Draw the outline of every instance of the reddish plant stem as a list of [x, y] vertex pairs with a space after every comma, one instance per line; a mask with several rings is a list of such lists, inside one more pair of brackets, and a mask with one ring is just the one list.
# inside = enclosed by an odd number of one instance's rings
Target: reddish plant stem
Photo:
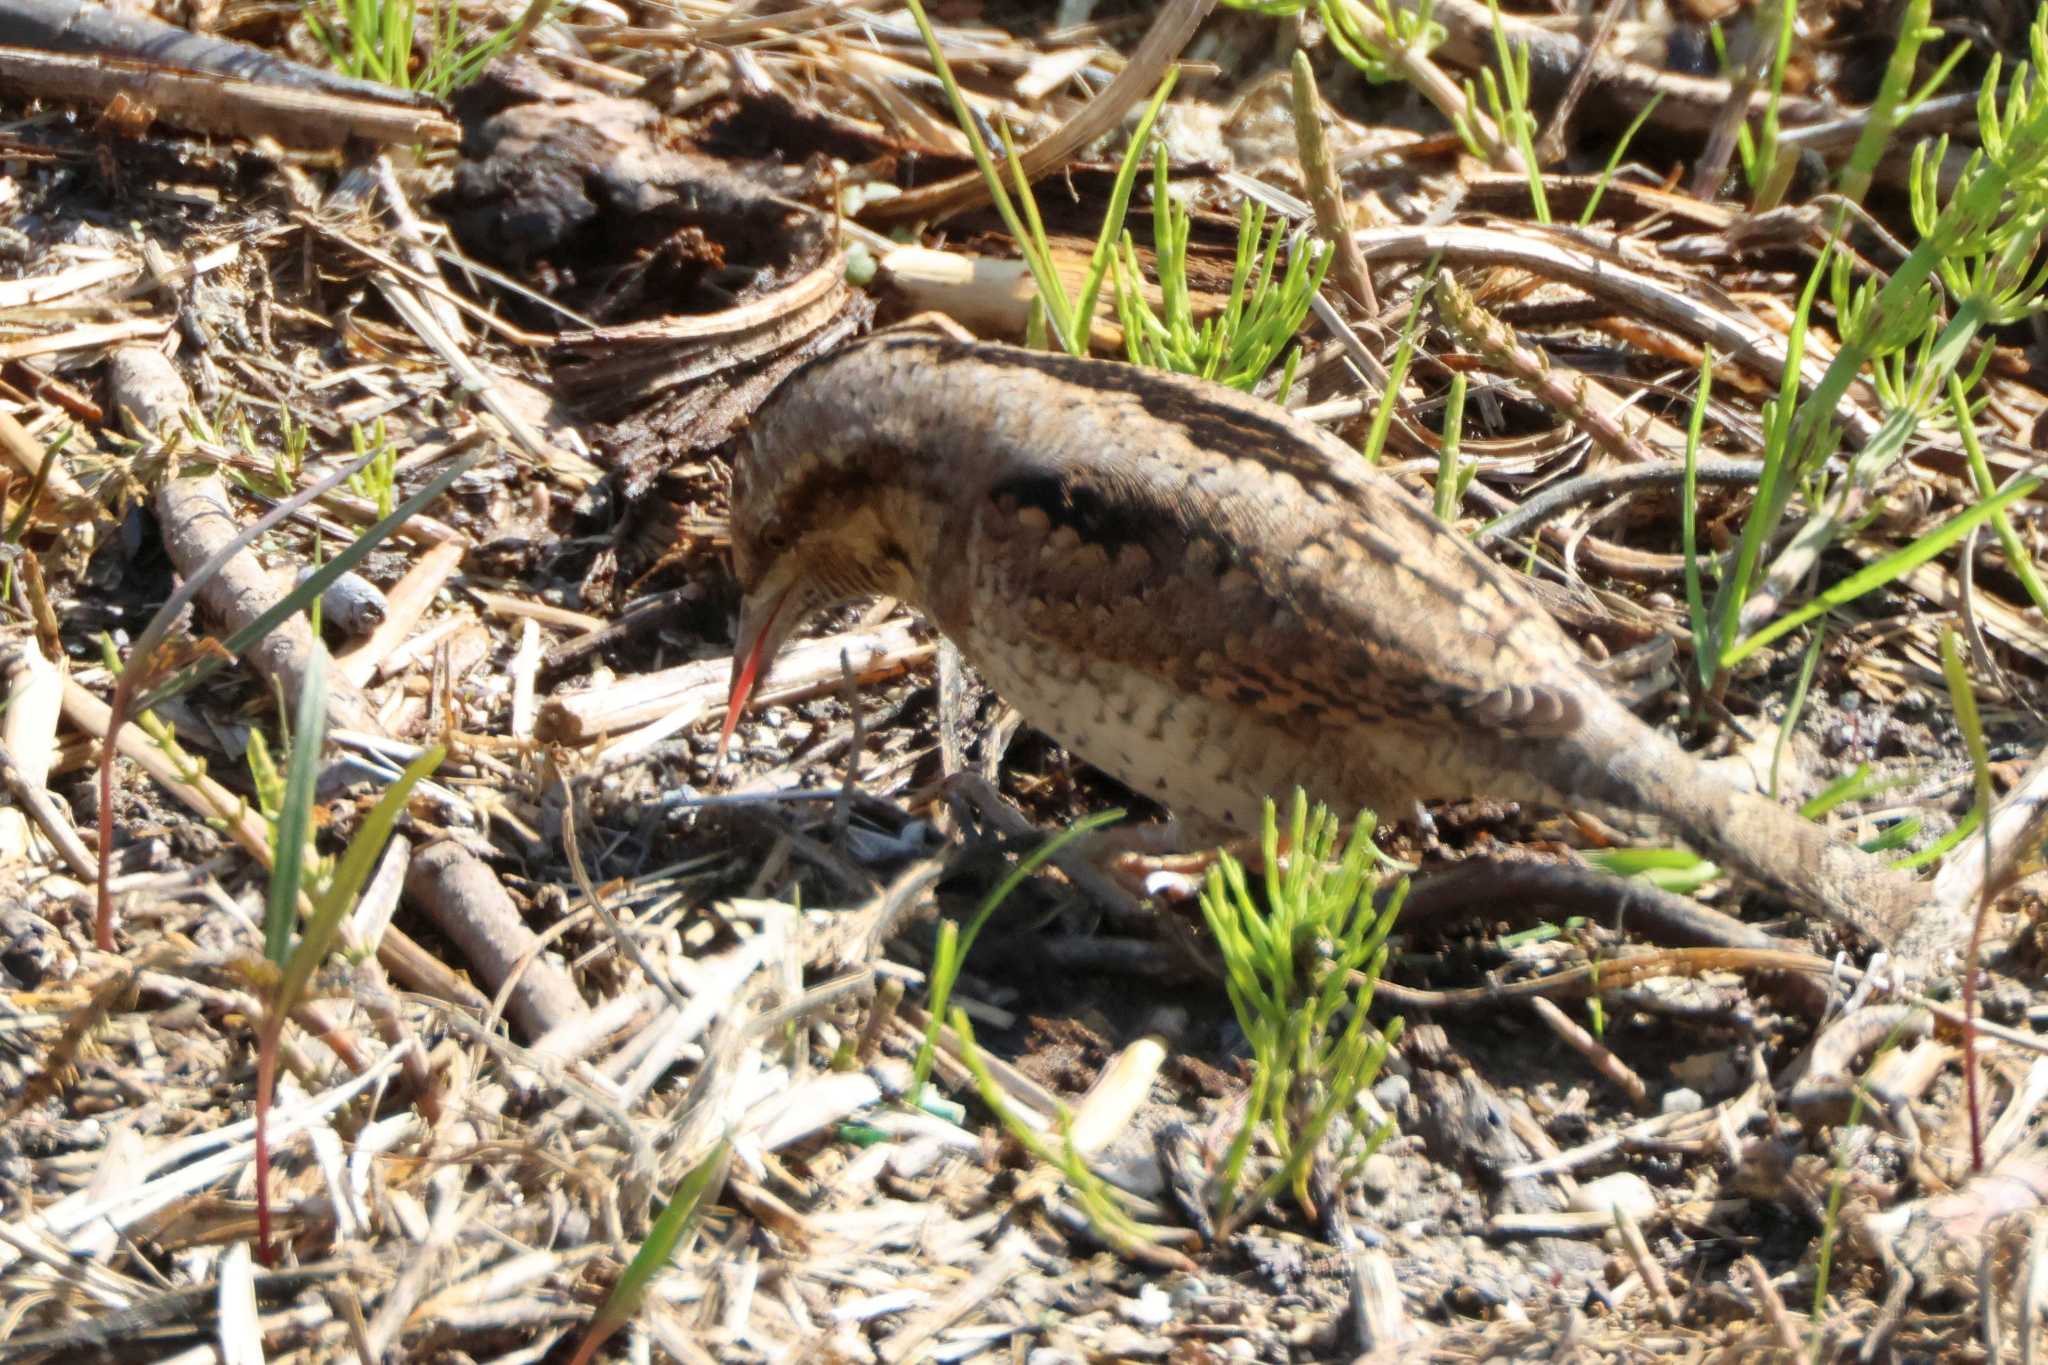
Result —
[[[1971, 1170], [1979, 1175], [1985, 1170], [1979, 1085], [1980, 1061], [1978, 1046], [1978, 982], [1981, 942], [1990, 906], [1990, 884], [1988, 878], [1980, 894], [1965, 955], [1962, 996], [1965, 1081], [1971, 1148]], [[1988, 844], [1990, 830], [1986, 820], [1985, 838]]]
[[270, 1199], [270, 1158], [268, 1136], [268, 1116], [273, 1096], [280, 1027], [266, 1022], [259, 1037], [259, 1050], [254, 1122], [256, 1193], [259, 1244], [257, 1256], [262, 1266], [271, 1267], [276, 1263], [272, 1239], [272, 1213]]

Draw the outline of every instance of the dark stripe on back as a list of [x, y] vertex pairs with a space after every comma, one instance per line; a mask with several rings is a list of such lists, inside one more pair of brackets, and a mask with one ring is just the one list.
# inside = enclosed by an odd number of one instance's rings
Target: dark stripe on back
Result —
[[939, 365], [1000, 356], [1003, 363], [1034, 371], [1061, 382], [1094, 391], [1130, 395], [1156, 420], [1181, 427], [1195, 444], [1209, 449], [1260, 456], [1306, 485], [1346, 490], [1350, 482], [1338, 476], [1327, 454], [1288, 418], [1227, 402], [1197, 386], [1203, 382], [1140, 366], [976, 342], [965, 343], [932, 334], [909, 334], [888, 339], [890, 350], [908, 346], [935, 353]]
[[1112, 556], [1126, 544], [1148, 545], [1159, 532], [1157, 518], [1088, 483], [1085, 474], [1064, 477], [1050, 472], [1033, 471], [1004, 479], [991, 486], [990, 497], [1000, 508], [1036, 508], [1043, 513], [1054, 528], [1065, 526], [1074, 529], [1084, 542], [1099, 544]]

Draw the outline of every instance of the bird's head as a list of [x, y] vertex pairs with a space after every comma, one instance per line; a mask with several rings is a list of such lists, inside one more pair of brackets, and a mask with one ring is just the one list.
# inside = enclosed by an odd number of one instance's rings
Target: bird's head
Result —
[[862, 421], [858, 403], [832, 405], [831, 387], [814, 374], [806, 385], [786, 385], [758, 414], [735, 459], [731, 496], [732, 563], [742, 596], [727, 712], [718, 747], [720, 758], [746, 706], [789, 635], [816, 611], [855, 599], [885, 594], [918, 604], [927, 520], [919, 510], [924, 499], [904, 486], [904, 471], [918, 460], [901, 435]]

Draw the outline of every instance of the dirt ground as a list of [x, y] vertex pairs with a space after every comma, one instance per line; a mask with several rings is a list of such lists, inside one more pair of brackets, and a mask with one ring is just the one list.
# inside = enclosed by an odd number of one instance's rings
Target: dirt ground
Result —
[[[1492, 800], [1382, 813], [1379, 847], [1415, 874], [1369, 1017], [1399, 1038], [1297, 1191], [1218, 1232], [1215, 1175], [1248, 1114], [1255, 1059], [1189, 878], [1107, 855], [1037, 870], [989, 918], [954, 989], [1001, 1102], [1043, 1126], [1067, 1108], [1099, 1138], [1062, 1168], [1006, 1130], [946, 1025], [925, 1102], [909, 1101], [940, 939], [1059, 829], [1112, 805], [1151, 825], [1170, 814], [1051, 743], [903, 604], [867, 601], [814, 619], [716, 758], [737, 639], [728, 520], [732, 455], [752, 413], [797, 366], [873, 329], [936, 310], [988, 339], [1022, 340], [1030, 287], [905, 8], [717, 1], [537, 5], [517, 46], [444, 101], [308, 83], [334, 63], [297, 8], [190, 3], [68, 19], [72, 57], [37, 6], [0, 8], [0, 1360], [614, 1360], [907, 1362], [2030, 1359], [2043, 1301], [2038, 795], [2048, 632], [2028, 587], [2044, 536], [2039, 494], [1756, 651], [1703, 691], [1687, 594], [1682, 445], [1705, 347], [1716, 359], [1694, 512], [1699, 556], [1725, 565], [1742, 542], [1793, 316], [1904, 11], [1841, 1], [1800, 7], [1776, 120], [1790, 137], [1781, 204], [1761, 206], [1729, 138], [1769, 81], [1775, 4], [1599, 5], [1505, 16], [1531, 58], [1547, 225], [1510, 153], [1468, 147], [1431, 97], [1498, 61], [1486, 7], [1440, 0], [1428, 68], [1361, 73], [1324, 5], [1286, 16], [1193, 3], [939, 3], [931, 16], [978, 116], [1030, 149], [1091, 128], [1038, 182], [1047, 240], [1061, 270], [1083, 274], [1136, 116], [1169, 61], [1182, 72], [1157, 126], [1192, 222], [1186, 278], [1201, 316], [1224, 305], [1247, 193], [1275, 207], [1307, 250], [1324, 196], [1359, 233], [1374, 298], [1326, 280], [1286, 404], [1360, 446], [1404, 333], [1414, 340], [1380, 468], [1431, 502], [1452, 374], [1468, 381], [1454, 524], [1515, 570], [1642, 717], [1850, 840], [1912, 855], [1955, 926], [1976, 913], [1987, 840], [1962, 836], [1988, 782], [1995, 888], [1970, 998], [1959, 956], [1916, 965], [1721, 874], [1652, 886], [1595, 869], [1616, 847], [1673, 848], [1659, 830]], [[1971, 446], [1931, 415], [1866, 489], [1847, 473], [1897, 404], [1873, 369], [1832, 410], [1846, 444], [1767, 548], [1794, 610], [1980, 503]], [[1961, 49], [1948, 84], [1899, 131], [1844, 239], [1858, 280], [1901, 273], [1916, 242], [1905, 149], [1976, 146], [1975, 88], [2032, 15], [1936, 4], [1918, 76]], [[305, 717], [325, 730], [302, 802], [316, 854], [374, 853], [303, 999], [281, 1012], [265, 917], [289, 831], [279, 793]], [[2037, 315], [1976, 333], [1975, 437], [1992, 484], [2031, 474], [2048, 397]], [[250, 624], [419, 493], [308, 618]], [[1330, 166], [1304, 171], [1288, 76], [1297, 49], [1316, 76]], [[646, 1278], [629, 1268], [678, 1190], [710, 1171], [682, 1244]], [[1508, 342], [1453, 327], [1430, 290], [1432, 262], [1479, 299]], [[152, 22], [290, 67], [198, 72], [221, 51], [145, 49]], [[1130, 210], [1137, 260], [1157, 274], [1149, 161]], [[384, 828], [378, 800], [433, 745], [446, 755]], [[1811, 372], [1841, 345], [1840, 298], [1820, 290]], [[1588, 222], [1573, 226], [1630, 120], [1649, 110]], [[1802, 569], [1790, 533], [1826, 515], [1837, 531]], [[465, 6], [465, 42], [522, 18]], [[1982, 720], [1971, 724], [1944, 668], [1944, 636]], [[1098, 1210], [1109, 1197], [1145, 1232], [1119, 1237]], [[1113, 308], [1095, 350], [1124, 356]], [[424, 10], [416, 72], [441, 40]]]

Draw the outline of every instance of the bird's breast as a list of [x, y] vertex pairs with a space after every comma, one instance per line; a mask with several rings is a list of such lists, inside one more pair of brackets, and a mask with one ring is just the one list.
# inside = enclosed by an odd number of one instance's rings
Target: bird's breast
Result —
[[1054, 641], [998, 630], [971, 630], [955, 640], [963, 655], [1027, 721], [1079, 757], [1141, 794], [1186, 814], [1197, 814], [1241, 828], [1256, 823], [1265, 786], [1260, 777], [1288, 768], [1281, 751], [1293, 748], [1242, 710], [1181, 691], [1163, 679], [1119, 663], [1086, 657]]

